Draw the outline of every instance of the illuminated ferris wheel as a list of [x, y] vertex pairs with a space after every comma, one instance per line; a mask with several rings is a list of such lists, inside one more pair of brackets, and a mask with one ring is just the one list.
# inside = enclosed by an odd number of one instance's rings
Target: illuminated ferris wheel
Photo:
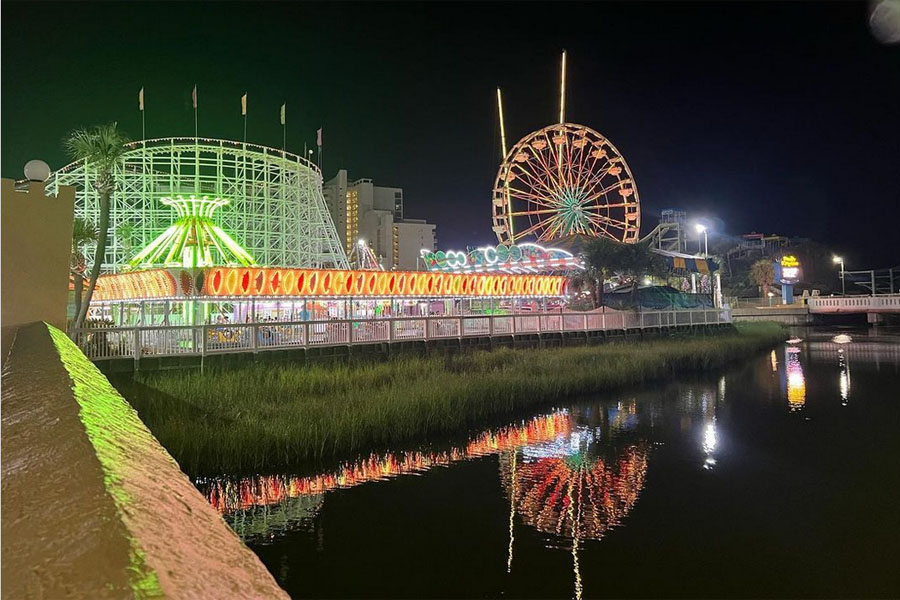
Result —
[[611, 238], [620, 242], [633, 243], [638, 240], [640, 225], [639, 195], [631, 171], [622, 155], [608, 139], [593, 129], [565, 121], [565, 51], [562, 60], [559, 122], [525, 136], [507, 152], [501, 97], [498, 89], [498, 101], [503, 149], [503, 161], [498, 171], [493, 190], [493, 228], [501, 243], [510, 244], [533, 238], [543, 242], [575, 234]]

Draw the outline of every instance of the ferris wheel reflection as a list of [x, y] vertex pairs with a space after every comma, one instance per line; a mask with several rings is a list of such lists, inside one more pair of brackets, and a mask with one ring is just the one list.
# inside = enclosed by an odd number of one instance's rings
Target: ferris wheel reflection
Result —
[[600, 540], [609, 530], [622, 522], [636, 503], [645, 483], [651, 444], [636, 434], [638, 416], [635, 402], [631, 401], [580, 413], [573, 411], [571, 429], [550, 441], [502, 453], [500, 457], [500, 474], [502, 484], [510, 501], [507, 571], [512, 570], [516, 514], [526, 524], [541, 532], [573, 541], [571, 547], [574, 578], [574, 597], [581, 598], [583, 590], [578, 551], [583, 540]]

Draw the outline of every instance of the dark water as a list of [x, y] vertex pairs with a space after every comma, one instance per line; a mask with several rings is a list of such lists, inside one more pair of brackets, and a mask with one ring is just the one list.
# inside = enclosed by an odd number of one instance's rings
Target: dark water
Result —
[[308, 477], [273, 476], [197, 483], [293, 597], [586, 597], [731, 596], [834, 596], [900, 596], [900, 331], [886, 329], [796, 329], [797, 340], [724, 373], [688, 376], [665, 385], [601, 396], [473, 435], [462, 443], [373, 456], [320, 475]]

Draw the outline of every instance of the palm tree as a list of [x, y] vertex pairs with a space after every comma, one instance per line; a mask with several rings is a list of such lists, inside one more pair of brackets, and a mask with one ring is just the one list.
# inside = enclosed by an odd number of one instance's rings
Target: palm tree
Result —
[[136, 231], [134, 224], [130, 222], [124, 222], [119, 225], [116, 231], [121, 246], [125, 255], [130, 257], [132, 253]]
[[591, 308], [594, 309], [599, 307], [602, 303], [602, 288], [605, 277], [604, 270], [595, 268], [591, 263], [586, 263], [583, 269], [570, 276], [569, 283], [570, 288], [577, 291], [587, 291], [591, 297]]
[[83, 294], [84, 273], [86, 269], [86, 260], [84, 255], [81, 250], [84, 245], [96, 242], [98, 237], [98, 232], [94, 224], [83, 218], [74, 218], [72, 241], [71, 268], [74, 278], [74, 297], [75, 313], [76, 319], [81, 310]]
[[111, 198], [115, 190], [115, 171], [124, 154], [127, 137], [117, 129], [117, 122], [88, 129], [80, 129], [71, 133], [64, 143], [65, 148], [74, 160], [83, 160], [87, 166], [93, 167], [94, 179], [91, 184], [98, 193], [100, 212], [97, 233], [96, 249], [84, 301], [77, 314], [72, 328], [78, 329], [83, 326], [105, 255], [108, 234]]
[[759, 259], [751, 265], [750, 273], [752, 278], [757, 285], [761, 287], [764, 298], [768, 296], [769, 287], [774, 284], [774, 265], [771, 259]]
[[664, 277], [668, 271], [664, 259], [652, 251], [648, 243], [627, 244], [601, 237], [591, 241], [585, 249], [584, 256], [586, 269], [584, 274], [578, 275], [599, 282], [595, 287], [595, 300], [598, 304], [602, 303], [602, 282], [615, 273], [619, 275], [623, 281], [631, 282], [633, 289], [633, 295], [636, 288], [636, 282], [639, 277], [646, 276]]

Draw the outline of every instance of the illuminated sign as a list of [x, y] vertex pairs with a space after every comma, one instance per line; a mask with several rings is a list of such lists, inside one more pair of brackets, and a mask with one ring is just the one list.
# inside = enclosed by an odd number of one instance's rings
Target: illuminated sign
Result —
[[476, 272], [480, 271], [523, 272], [534, 272], [583, 268], [582, 262], [569, 252], [561, 249], [548, 248], [532, 243], [525, 243], [518, 245], [506, 245], [488, 246], [472, 249], [466, 252], [453, 250], [432, 252], [423, 248], [421, 255], [428, 271], [453, 271]]
[[782, 284], [792, 285], [800, 281], [802, 274], [799, 261], [794, 255], [786, 255], [775, 263], [775, 279]]

